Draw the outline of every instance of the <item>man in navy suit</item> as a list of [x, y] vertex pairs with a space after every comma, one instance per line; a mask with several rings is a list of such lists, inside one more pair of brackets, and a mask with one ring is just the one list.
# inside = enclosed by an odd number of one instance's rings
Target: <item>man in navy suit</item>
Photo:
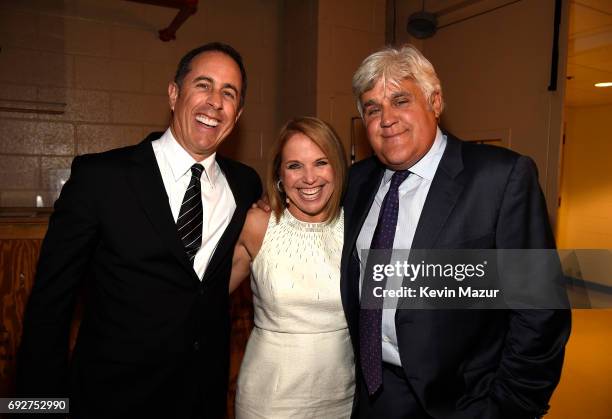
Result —
[[361, 251], [371, 248], [420, 249], [553, 249], [555, 245], [535, 166], [531, 159], [506, 149], [463, 142], [439, 129], [438, 122], [444, 105], [440, 82], [431, 63], [414, 47], [382, 49], [366, 58], [353, 77], [353, 89], [375, 156], [355, 164], [351, 169], [344, 202], [345, 220], [345, 240], [343, 252], [341, 290], [358, 366], [357, 398], [353, 416], [358, 418], [389, 419], [462, 418], [467, 419], [486, 418], [531, 419], [545, 414], [553, 391], [559, 381], [566, 342], [570, 332], [570, 314], [568, 310], [424, 310], [386, 309], [375, 319], [360, 304], [360, 287], [364, 279], [360, 272], [365, 265]]
[[[119, 417], [224, 418], [228, 380], [230, 324], [228, 290], [233, 250], [249, 207], [261, 194], [261, 182], [253, 169], [215, 154], [218, 147], [233, 129], [243, 109], [247, 84], [246, 74], [240, 55], [229, 45], [212, 43], [196, 48], [183, 57], [168, 90], [172, 119], [165, 133], [154, 134], [140, 144], [93, 155], [80, 156], [74, 159], [70, 178], [57, 201], [41, 251], [36, 280], [26, 310], [23, 338], [18, 361], [18, 392], [22, 396], [69, 397], [72, 417]], [[90, 287], [82, 321], [70, 366], [68, 358], [68, 337], [77, 288], [86, 279]]]

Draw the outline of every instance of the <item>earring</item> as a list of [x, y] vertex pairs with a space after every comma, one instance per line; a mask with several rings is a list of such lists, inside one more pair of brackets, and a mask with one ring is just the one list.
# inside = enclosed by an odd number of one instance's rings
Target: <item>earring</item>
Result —
[[284, 193], [284, 191], [282, 186], [282, 182], [279, 178], [279, 180], [277, 180], [276, 185], [275, 183], [276, 188], [279, 192]]

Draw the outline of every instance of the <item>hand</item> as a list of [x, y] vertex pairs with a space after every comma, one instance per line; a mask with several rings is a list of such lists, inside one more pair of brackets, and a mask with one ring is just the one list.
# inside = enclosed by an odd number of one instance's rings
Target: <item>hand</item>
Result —
[[264, 194], [256, 203], [252, 204], [252, 208], [258, 208], [266, 212], [271, 212], [271, 208], [269, 204], [268, 198], [266, 194]]

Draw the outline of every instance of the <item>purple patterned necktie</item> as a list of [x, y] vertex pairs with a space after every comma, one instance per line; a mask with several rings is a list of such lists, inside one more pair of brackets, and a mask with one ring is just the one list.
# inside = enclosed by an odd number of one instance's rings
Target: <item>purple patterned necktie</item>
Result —
[[[382, 323], [382, 306], [381, 308], [369, 309], [362, 308], [360, 312], [359, 325], [361, 369], [370, 395], [374, 394], [382, 384], [382, 345], [381, 341]], [[393, 173], [390, 186], [383, 200], [376, 227], [373, 236], [370, 249], [392, 249], [396, 230], [399, 206], [398, 186], [411, 174], [407, 169]], [[375, 263], [389, 263], [391, 252], [387, 255], [382, 257], [386, 259], [382, 262], [379, 255]], [[364, 276], [364, 283], [362, 287], [366, 288], [366, 281], [370, 281], [372, 276], [368, 277], [370, 270], [366, 269]], [[366, 267], [372, 267], [369, 260]]]

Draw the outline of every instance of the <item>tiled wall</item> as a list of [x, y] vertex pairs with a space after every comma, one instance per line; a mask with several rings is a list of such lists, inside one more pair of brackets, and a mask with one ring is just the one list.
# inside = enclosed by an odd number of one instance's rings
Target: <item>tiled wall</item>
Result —
[[[176, 14], [176, 10], [120, 0], [22, 0], [18, 2], [0, 0], [0, 206], [34, 206], [39, 195], [44, 206], [51, 205], [68, 173], [74, 155], [102, 151], [138, 142], [151, 131], [165, 129], [169, 119], [167, 85], [181, 56], [190, 49], [206, 42], [220, 40], [235, 46], [243, 55], [249, 78], [249, 88], [244, 112], [235, 130], [221, 147], [220, 152], [254, 166], [263, 177], [269, 148], [282, 124], [292, 116], [316, 115], [333, 124], [349, 150], [351, 117], [358, 115], [349, 85], [353, 73], [364, 57], [384, 44], [385, 0], [200, 0], [198, 13], [188, 19], [178, 32], [176, 41], [165, 43], [157, 40], [157, 30], [166, 27]], [[39, 110], [31, 113], [10, 111], [15, 108]]]
[[[283, 2], [278, 0], [201, 0], [198, 13], [190, 18], [178, 32], [176, 41], [165, 43], [157, 39], [157, 30], [167, 26], [177, 10], [117, 0], [70, 0], [60, 1], [22, 0], [0, 2], [0, 206], [34, 206], [39, 195], [44, 206], [51, 205], [68, 173], [74, 155], [102, 151], [138, 142], [151, 131], [166, 129], [169, 118], [167, 85], [181, 56], [190, 49], [206, 42], [218, 40], [230, 43], [243, 54], [249, 78], [249, 89], [244, 113], [235, 131], [222, 147], [224, 153], [247, 163], [264, 173], [263, 151], [274, 137], [278, 127], [279, 25]], [[16, 112], [14, 108], [35, 110], [39, 112]]]

